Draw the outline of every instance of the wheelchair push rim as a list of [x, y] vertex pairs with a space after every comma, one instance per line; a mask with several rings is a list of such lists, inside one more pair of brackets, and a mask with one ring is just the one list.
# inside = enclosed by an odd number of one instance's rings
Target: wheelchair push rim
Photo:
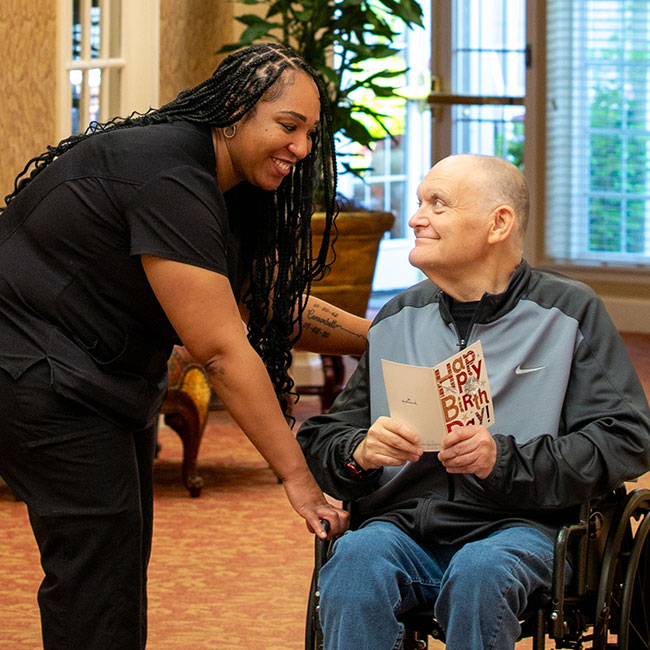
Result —
[[[620, 506], [617, 526], [611, 529], [605, 549], [597, 600], [593, 642], [594, 650], [616, 649], [622, 650], [650, 649], [650, 613], [648, 606], [650, 583], [650, 514], [650, 489], [636, 489], [629, 493]], [[610, 633], [617, 636], [617, 641], [610, 640]], [[633, 527], [632, 520], [636, 520], [639, 524]]]
[[622, 597], [618, 647], [623, 650], [650, 649], [650, 592], [650, 537], [650, 517], [646, 514], [638, 529], [634, 538], [634, 543], [627, 566]]

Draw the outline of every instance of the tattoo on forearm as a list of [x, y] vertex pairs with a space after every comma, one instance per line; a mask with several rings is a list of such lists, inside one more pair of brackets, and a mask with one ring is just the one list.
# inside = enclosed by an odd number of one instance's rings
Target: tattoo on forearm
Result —
[[329, 338], [334, 330], [339, 329], [355, 337], [365, 340], [365, 336], [344, 327], [338, 323], [339, 312], [330, 309], [318, 303], [313, 303], [313, 306], [306, 311], [306, 322], [303, 323], [303, 329], [323, 338]]

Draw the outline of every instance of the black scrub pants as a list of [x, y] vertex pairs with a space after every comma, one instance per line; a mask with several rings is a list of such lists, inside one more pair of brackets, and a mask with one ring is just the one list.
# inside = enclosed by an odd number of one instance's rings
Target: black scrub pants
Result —
[[146, 575], [151, 546], [153, 509], [152, 474], [156, 430], [128, 430], [102, 418], [83, 405], [60, 396], [51, 389], [50, 370], [45, 360], [29, 368], [16, 382], [0, 368], [0, 474], [27, 506], [30, 520], [40, 551], [45, 576], [37, 594], [41, 615], [44, 650], [143, 650], [146, 642]]

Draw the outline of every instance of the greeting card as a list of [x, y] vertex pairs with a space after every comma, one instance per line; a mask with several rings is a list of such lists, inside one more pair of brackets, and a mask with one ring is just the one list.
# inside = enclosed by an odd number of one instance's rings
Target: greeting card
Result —
[[494, 422], [494, 413], [485, 360], [480, 340], [433, 367], [425, 367], [399, 363], [381, 359], [387, 397], [391, 417], [401, 420], [419, 433], [425, 451], [439, 451], [444, 437], [453, 427], [470, 424], [481, 424], [488, 427]]

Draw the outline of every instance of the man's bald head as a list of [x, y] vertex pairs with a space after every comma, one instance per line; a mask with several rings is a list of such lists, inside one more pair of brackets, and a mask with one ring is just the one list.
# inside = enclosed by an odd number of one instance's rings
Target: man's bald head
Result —
[[530, 197], [527, 181], [524, 176], [516, 166], [504, 159], [493, 156], [470, 154], [459, 154], [445, 158], [467, 164], [468, 173], [478, 170], [481, 172], [481, 177], [472, 180], [482, 184], [486, 200], [495, 205], [506, 204], [512, 208], [516, 215], [519, 235], [522, 241], [528, 225]]

